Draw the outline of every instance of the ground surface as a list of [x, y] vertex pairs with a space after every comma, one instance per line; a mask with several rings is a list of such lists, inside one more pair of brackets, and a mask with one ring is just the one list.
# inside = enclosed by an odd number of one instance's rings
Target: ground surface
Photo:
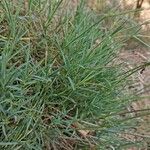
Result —
[[[142, 44], [138, 42], [134, 42], [136, 43], [129, 43], [127, 44], [125, 49], [123, 49], [120, 55], [121, 59], [126, 63], [129, 68], [132, 68], [138, 64], [143, 64], [141, 63], [150, 61], [150, 46], [149, 48]], [[149, 89], [150, 81], [150, 67], [146, 67], [144, 71], [140, 72], [140, 70], [135, 76], [135, 73], [132, 77], [134, 81], [134, 86], [135, 90], [140, 90], [142, 89], [143, 96], [145, 96], [148, 98], [142, 98], [144, 99], [132, 104], [132, 108], [135, 110], [144, 109], [150, 108], [150, 97], [149, 99], [150, 93]], [[150, 127], [149, 129], [150, 123], [150, 115], [141, 119], [142, 122], [138, 128], [138, 131], [139, 133], [150, 137]], [[144, 1], [142, 8], [144, 9], [140, 14], [138, 18], [137, 19], [139, 23], [150, 20], [150, 4], [148, 1]], [[150, 24], [148, 24], [142, 26], [141, 34], [144, 35], [143, 40], [144, 41], [150, 45]], [[126, 0], [126, 1], [128, 4], [129, 5], [125, 7], [128, 9], [129, 8], [133, 8], [135, 3], [130, 0]], [[132, 148], [129, 150], [137, 150], [137, 148]], [[147, 145], [145, 149], [142, 150], [147, 150], [149, 149]]]

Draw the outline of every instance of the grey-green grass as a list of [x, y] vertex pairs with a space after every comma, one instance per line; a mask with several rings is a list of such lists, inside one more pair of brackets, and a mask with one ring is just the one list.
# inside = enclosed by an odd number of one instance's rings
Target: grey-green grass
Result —
[[[126, 39], [117, 39], [118, 35], [130, 31], [130, 37], [136, 35], [136, 31], [134, 31], [134, 27], [127, 26], [127, 21], [118, 12], [102, 16], [98, 16], [87, 9], [83, 3], [79, 4], [76, 11], [72, 13], [65, 8], [66, 12], [61, 15], [62, 10], [61, 6], [63, 1], [56, 2], [52, 0], [49, 6], [47, 0], [30, 0], [27, 8], [25, 10], [21, 0], [16, 3], [8, 0], [1, 0], [0, 5], [0, 34], [0, 126], [0, 149], [12, 150], [55, 149], [88, 149], [93, 146], [97, 149], [111, 149], [116, 148], [120, 149], [129, 144], [136, 144], [124, 139], [118, 134], [131, 128], [135, 123], [131, 116], [123, 117], [119, 114], [134, 100], [133, 96], [128, 95], [125, 90], [127, 77], [135, 70], [127, 72], [123, 75], [123, 70], [120, 63], [115, 63], [116, 56], [123, 45]], [[114, 25], [109, 29], [103, 25], [108, 17], [113, 17], [114, 21]], [[92, 132], [85, 138], [81, 135], [80, 130], [88, 130]], [[76, 123], [82, 126], [75, 126]]]

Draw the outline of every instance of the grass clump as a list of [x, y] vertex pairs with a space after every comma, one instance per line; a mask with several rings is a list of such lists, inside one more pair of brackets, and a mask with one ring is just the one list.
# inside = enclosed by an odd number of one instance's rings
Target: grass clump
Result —
[[127, 118], [123, 118], [118, 114], [124, 110], [129, 101], [129, 97], [125, 93], [124, 88], [126, 84], [121, 75], [123, 72], [120, 64], [115, 63], [116, 56], [123, 44], [124, 39], [117, 39], [117, 35], [125, 30], [124, 26], [125, 20], [118, 15], [112, 15], [118, 24], [108, 30], [104, 30], [104, 24], [106, 16], [98, 16], [86, 10], [83, 2], [79, 5], [74, 13], [67, 11], [60, 16], [62, 2], [38, 0], [39, 1], [30, 0], [25, 10], [21, 0], [16, 3], [12, 1], [2, 0], [0, 8], [1, 13], [0, 22], [1, 26], [0, 31], [0, 89], [0, 145], [1, 149], [28, 149], [84, 149], [92, 147], [100, 149], [118, 148], [127, 143], [118, 135], [121, 131], [129, 128]]

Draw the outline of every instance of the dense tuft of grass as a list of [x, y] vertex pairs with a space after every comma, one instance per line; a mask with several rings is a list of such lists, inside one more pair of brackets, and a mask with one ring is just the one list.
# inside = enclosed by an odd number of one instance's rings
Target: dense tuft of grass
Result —
[[[121, 64], [115, 62], [117, 54], [123, 45], [125, 40], [116, 38], [121, 34], [131, 31], [130, 37], [135, 34], [134, 27], [128, 27], [124, 18], [118, 14], [113, 14], [98, 16], [89, 11], [82, 2], [78, 5], [77, 10], [72, 13], [69, 9], [64, 12], [61, 7], [64, 1], [30, 0], [28, 4], [23, 4], [22, 0], [18, 1], [1, 0], [0, 5], [0, 34], [0, 101], [0, 149], [13, 149], [17, 150], [42, 149], [84, 149], [92, 147], [100, 149], [119, 148], [126, 145], [129, 142], [123, 140], [119, 133], [129, 128], [130, 115], [123, 118], [119, 115], [132, 100], [126, 93], [125, 89], [126, 85], [126, 79], [131, 72], [127, 72], [124, 76]], [[111, 15], [115, 21], [111, 28], [105, 28], [106, 19]], [[83, 132], [88, 134], [84, 135]]]

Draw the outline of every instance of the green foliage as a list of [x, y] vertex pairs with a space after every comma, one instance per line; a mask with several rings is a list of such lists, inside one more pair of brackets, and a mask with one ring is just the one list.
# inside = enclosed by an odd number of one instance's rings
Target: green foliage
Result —
[[[117, 114], [123, 110], [129, 101], [129, 95], [125, 95], [126, 76], [129, 72], [122, 76], [123, 71], [120, 63], [114, 63], [117, 54], [123, 45], [124, 39], [117, 39], [118, 34], [130, 29], [125, 25], [125, 20], [117, 14], [112, 15], [118, 24], [109, 29], [104, 30], [105, 19], [110, 16], [98, 16], [86, 10], [84, 4], [79, 5], [74, 15], [68, 12], [60, 16], [59, 7], [62, 3], [62, 1], [50, 3], [49, 5], [48, 1], [39, 1], [30, 0], [27, 8], [24, 11], [22, 2], [20, 1], [14, 5], [12, 1], [2, 0], [0, 8], [2, 11], [0, 20], [2, 26], [0, 29], [0, 92], [0, 145], [1, 149], [25, 149], [47, 149], [50, 147], [56, 149], [69, 149], [71, 144], [76, 149], [89, 147], [90, 143], [93, 145], [100, 145], [100, 149], [111, 148], [111, 144], [115, 147], [120, 147], [123, 142], [120, 142], [119, 137], [116, 133], [128, 128], [128, 119], [124, 119]], [[83, 139], [80, 134], [79, 130], [91, 130], [95, 136]], [[83, 127], [73, 127], [75, 123], [79, 123]], [[131, 36], [136, 34], [132, 32]]]

